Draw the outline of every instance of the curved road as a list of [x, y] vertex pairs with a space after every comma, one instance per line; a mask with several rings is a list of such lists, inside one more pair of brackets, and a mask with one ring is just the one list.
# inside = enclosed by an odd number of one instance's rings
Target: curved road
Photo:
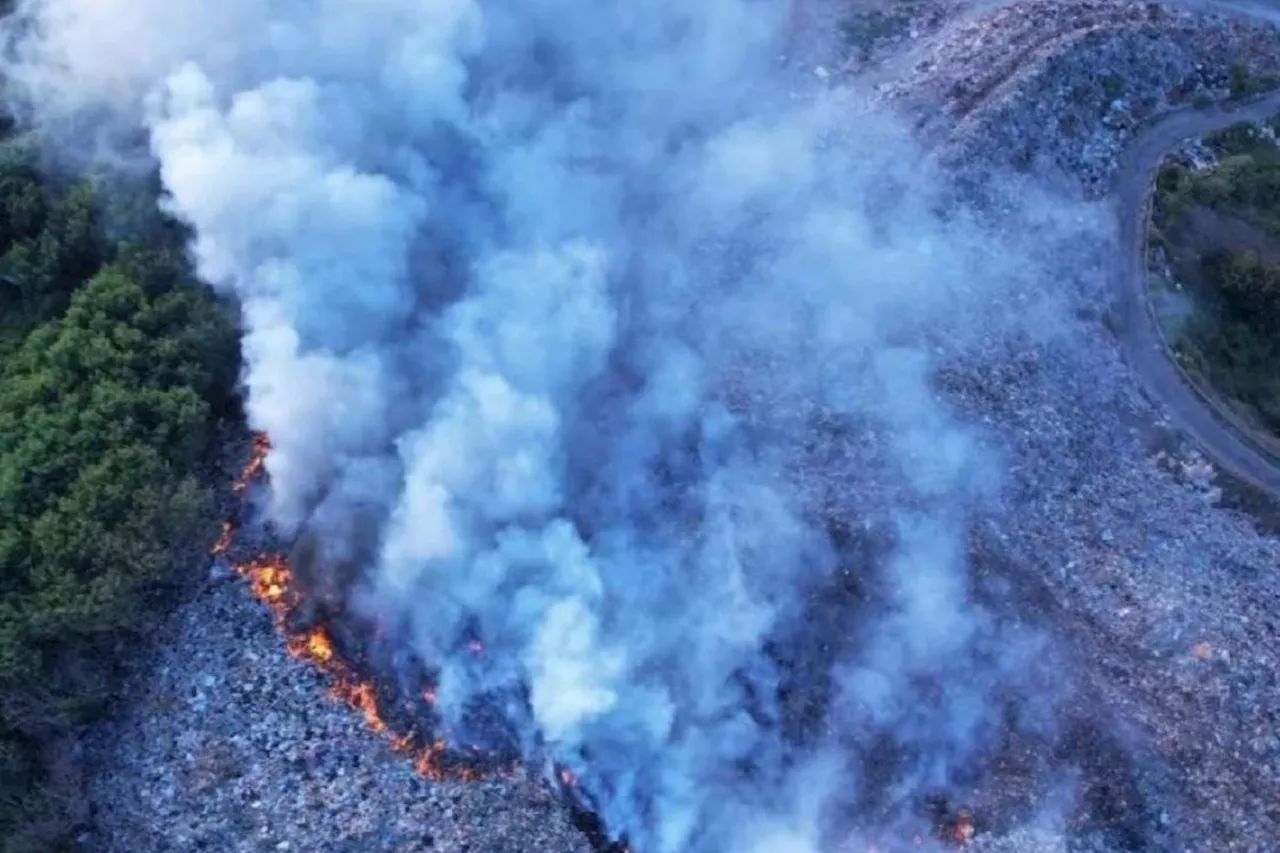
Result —
[[1118, 211], [1122, 255], [1116, 275], [1117, 295], [1121, 301], [1123, 321], [1119, 336], [1130, 365], [1151, 394], [1166, 408], [1172, 420], [1220, 467], [1280, 498], [1280, 457], [1255, 438], [1249, 428], [1195, 389], [1184, 377], [1173, 359], [1149, 305], [1145, 249], [1150, 195], [1157, 170], [1165, 155], [1185, 139], [1200, 136], [1241, 121], [1266, 119], [1280, 111], [1280, 92], [1244, 104], [1219, 106], [1201, 110], [1187, 109], [1164, 115], [1129, 143], [1122, 158], [1113, 193]]

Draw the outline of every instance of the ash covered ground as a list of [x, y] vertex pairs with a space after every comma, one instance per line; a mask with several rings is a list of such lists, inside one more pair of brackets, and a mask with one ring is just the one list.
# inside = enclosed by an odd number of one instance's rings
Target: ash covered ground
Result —
[[[1266, 502], [1223, 479], [1164, 423], [1158, 402], [1144, 399], [1106, 328], [1112, 244], [1105, 206], [1071, 208], [1075, 223], [1063, 233], [1051, 218], [1022, 225], [1068, 236], [1042, 250], [1074, 258], [1058, 304], [1068, 315], [1049, 336], [982, 339], [939, 355], [931, 388], [969, 423], [980, 424], [1003, 463], [1000, 487], [968, 524], [962, 541], [970, 560], [959, 592], [981, 603], [999, 625], [996, 637], [1035, 636], [1017, 683], [1039, 699], [1047, 725], [1016, 725], [974, 757], [972, 772], [954, 777], [945, 794], [978, 816], [973, 849], [1030, 853], [1071, 850], [1270, 851], [1280, 836], [1280, 544], [1267, 522]], [[153, 649], [142, 652], [117, 716], [85, 735], [86, 849], [125, 853], [193, 850], [438, 851], [586, 850], [588, 845], [537, 774], [465, 784], [424, 782], [352, 713], [325, 696], [323, 680], [307, 664], [288, 658], [268, 616], [233, 578], [200, 584]], [[850, 71], [889, 78], [877, 96], [942, 119], [960, 138], [948, 154], [956, 168], [985, 175], [995, 163], [1016, 162], [1027, 174], [986, 189], [989, 204], [1024, 196], [1045, 176], [1081, 195], [1099, 196], [1140, 121], [1199, 95], [1227, 96], [1231, 61], [1263, 74], [1280, 62], [1280, 35], [1259, 23], [1147, 4], [1026, 3], [994, 11], [920, 3], [851, 62]], [[814, 505], [833, 506], [835, 515], [859, 519], [858, 493], [868, 488], [865, 445], [855, 433], [833, 437], [789, 460]], [[793, 67], [798, 94], [842, 72], [838, 47], [828, 43]], [[838, 610], [815, 608], [832, 643], [844, 642]], [[803, 25], [829, 28], [834, 15], [818, 8]], [[842, 531], [851, 547], [876, 539], [855, 529]], [[228, 482], [242, 461], [228, 458]], [[850, 803], [872, 812], [883, 803]]]

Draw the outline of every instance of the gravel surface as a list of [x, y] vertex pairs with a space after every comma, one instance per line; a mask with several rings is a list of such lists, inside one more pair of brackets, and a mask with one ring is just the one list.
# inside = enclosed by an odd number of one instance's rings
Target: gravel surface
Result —
[[[1083, 806], [1116, 813], [1117, 833], [1080, 833], [1072, 827], [979, 832], [972, 849], [982, 853], [1064, 853], [1068, 850], [1275, 851], [1280, 819], [1280, 542], [1254, 518], [1235, 509], [1244, 494], [1183, 442], [1140, 391], [1097, 315], [1102, 261], [1113, 248], [1101, 231], [1080, 252], [1079, 282], [1063, 282], [1081, 317], [1048, 343], [992, 343], [965, 363], [947, 364], [939, 386], [963, 413], [986, 426], [1010, 462], [1004, 500], [975, 533], [975, 546], [999, 565], [1029, 620], [1048, 626], [1060, 639], [1075, 704], [1112, 724], [1133, 788], [1085, 789]], [[318, 675], [286, 656], [266, 614], [235, 580], [212, 584], [184, 605], [126, 691], [119, 714], [86, 736], [88, 792], [96, 826], [84, 849], [113, 853], [208, 849], [236, 851], [572, 851], [588, 849], [542, 783], [514, 776], [466, 786], [420, 781], [353, 713], [327, 698]], [[854, 64], [906, 73], [876, 96], [945, 117], [924, 127], [960, 135], [948, 156], [974, 166], [1009, 162], [1070, 177], [1085, 194], [1097, 195], [1111, 181], [1122, 146], [1141, 122], [1173, 105], [1228, 93], [1230, 62], [1244, 61], [1252, 75], [1280, 69], [1280, 34], [1241, 21], [1143, 4], [1042, 2], [945, 18], [899, 38], [897, 58], [875, 54]]]

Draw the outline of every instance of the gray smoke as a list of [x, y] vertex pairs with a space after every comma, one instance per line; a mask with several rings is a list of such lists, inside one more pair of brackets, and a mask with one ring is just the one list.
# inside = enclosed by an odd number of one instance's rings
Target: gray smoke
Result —
[[[172, 213], [191, 225], [200, 275], [243, 305], [246, 400], [251, 425], [272, 436], [270, 515], [288, 529], [310, 531], [330, 560], [364, 561], [353, 603], [404, 629], [418, 658], [441, 671], [440, 710], [459, 732], [476, 697], [496, 697], [529, 756], [570, 766], [615, 833], [626, 833], [637, 852], [833, 850], [847, 833], [906, 821], [913, 796], [945, 788], [998, 731], [1000, 692], [1018, 681], [1035, 644], [1007, 633], [968, 597], [966, 519], [999, 489], [1000, 455], [949, 411], [932, 382], [933, 367], [985, 342], [1043, 333], [1054, 305], [1039, 289], [1046, 273], [1010, 234], [942, 207], [941, 183], [911, 139], [853, 88], [805, 91], [781, 69], [789, 10], [784, 0], [319, 0], [30, 0], [12, 28], [11, 78], [52, 133], [90, 112], [147, 129]], [[810, 691], [819, 723], [796, 726], [796, 698]], [[891, 793], [877, 815], [846, 812], [878, 791]], [[844, 606], [823, 607], [834, 588], [853, 590]], [[886, 743], [899, 759], [868, 770]]]

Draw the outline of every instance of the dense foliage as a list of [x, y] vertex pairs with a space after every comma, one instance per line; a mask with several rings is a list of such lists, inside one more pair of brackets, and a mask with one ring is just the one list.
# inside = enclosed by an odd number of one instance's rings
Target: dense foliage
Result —
[[[1156, 235], [1168, 252], [1178, 278], [1191, 286], [1197, 310], [1183, 329], [1179, 348], [1188, 364], [1224, 396], [1246, 406], [1259, 424], [1280, 435], [1280, 262], [1280, 149], [1275, 140], [1276, 122], [1266, 130], [1244, 123], [1211, 135], [1205, 142], [1219, 159], [1215, 167], [1198, 171], [1175, 165], [1164, 168], [1158, 177], [1155, 212]], [[1198, 230], [1193, 211], [1211, 212], [1218, 230], [1230, 235], [1228, 243]]]
[[1216, 296], [1205, 322], [1197, 324], [1194, 332], [1202, 362], [1198, 366], [1214, 386], [1231, 398], [1249, 403], [1264, 426], [1280, 435], [1280, 265], [1266, 263], [1254, 252], [1218, 250], [1204, 255], [1202, 269]]
[[67, 733], [101, 709], [111, 693], [120, 650], [156, 619], [162, 592], [193, 543], [203, 540], [213, 522], [209, 492], [196, 475], [208, 452], [214, 419], [229, 412], [238, 356], [230, 314], [185, 274], [177, 229], [156, 219], [132, 235], [147, 245], [107, 240], [102, 204], [88, 182], [62, 184], [42, 177], [27, 153], [11, 146], [0, 159], [0, 852], [58, 850], [74, 827], [79, 804], [62, 755]]

